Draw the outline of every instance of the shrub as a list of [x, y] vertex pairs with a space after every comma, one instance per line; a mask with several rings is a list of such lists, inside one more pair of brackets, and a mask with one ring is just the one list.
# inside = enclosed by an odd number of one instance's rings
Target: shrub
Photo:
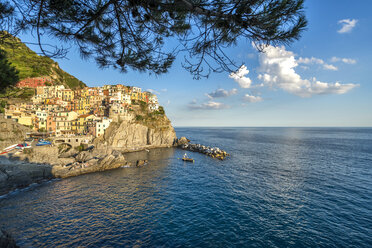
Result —
[[163, 106], [159, 106], [159, 107], [158, 111], [160, 115], [164, 115], [165, 113]]
[[136, 121], [142, 121], [144, 118], [142, 115], [136, 115]]
[[81, 144], [78, 146], [74, 147], [74, 149], [80, 152], [84, 150], [84, 146]]

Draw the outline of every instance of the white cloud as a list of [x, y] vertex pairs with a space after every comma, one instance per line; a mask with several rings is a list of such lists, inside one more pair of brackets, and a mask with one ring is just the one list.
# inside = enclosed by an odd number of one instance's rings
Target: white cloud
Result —
[[228, 97], [229, 96], [234, 95], [238, 92], [237, 89], [234, 88], [229, 91], [225, 90], [221, 88], [219, 89], [218, 89], [210, 93], [206, 94], [207, 97], [211, 99], [216, 98]]
[[243, 65], [235, 72], [230, 73], [229, 77], [233, 79], [238, 83], [241, 88], [250, 88], [252, 82], [250, 78], [245, 76], [249, 74], [249, 71], [245, 65]]
[[330, 64], [324, 64], [323, 67], [324, 69], [329, 70], [337, 71], [339, 69], [335, 66]]
[[304, 58], [300, 57], [297, 61], [298, 64], [317, 64], [322, 65], [324, 69], [328, 70], [332, 70], [336, 71], [339, 69], [335, 66], [330, 64], [325, 63], [324, 60], [317, 58], [313, 57], [309, 58]]
[[352, 30], [356, 25], [358, 21], [359, 20], [353, 19], [342, 19], [344, 20], [339, 20], [337, 23], [342, 25], [341, 29], [336, 32], [340, 33], [347, 33], [352, 31]]
[[358, 85], [354, 84], [328, 83], [319, 81], [314, 78], [312, 80], [304, 79], [298, 74], [296, 73], [295, 68], [300, 64], [296, 60], [293, 52], [286, 50], [283, 46], [281, 47], [267, 46], [259, 56], [260, 67], [259, 70], [261, 72], [258, 77], [261, 80], [267, 85], [273, 87], [278, 87], [290, 93], [303, 97], [310, 97], [317, 94], [343, 94], [347, 92]]
[[355, 59], [347, 58], [332, 57], [331, 60], [331, 62], [335, 63], [336, 62], [342, 62], [346, 64], [356, 64], [357, 61]]
[[205, 102], [207, 103], [198, 104], [196, 100], [194, 99], [188, 106], [189, 109], [194, 110], [202, 109], [209, 110], [216, 110], [228, 108], [229, 106], [219, 102], [211, 101]]
[[324, 61], [321, 59], [313, 57], [309, 58], [303, 58], [301, 57], [296, 61], [300, 64], [324, 64]]
[[250, 94], [245, 94], [243, 98], [244, 101], [254, 103], [263, 101], [262, 97], [258, 96], [248, 95]]
[[167, 92], [167, 89], [165, 88], [160, 90], [163, 92]]

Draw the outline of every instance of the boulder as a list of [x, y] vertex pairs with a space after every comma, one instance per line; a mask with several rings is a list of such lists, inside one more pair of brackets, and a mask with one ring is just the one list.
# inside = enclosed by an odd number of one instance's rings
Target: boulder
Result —
[[136, 167], [140, 167], [147, 164], [148, 162], [148, 160], [137, 160], [136, 163]]
[[185, 137], [182, 137], [178, 139], [175, 141], [175, 146], [180, 146], [184, 145], [189, 144], [190, 140]]
[[76, 161], [79, 162], [83, 162], [93, 159], [94, 157], [92, 153], [88, 151], [83, 151], [79, 153], [75, 158]]

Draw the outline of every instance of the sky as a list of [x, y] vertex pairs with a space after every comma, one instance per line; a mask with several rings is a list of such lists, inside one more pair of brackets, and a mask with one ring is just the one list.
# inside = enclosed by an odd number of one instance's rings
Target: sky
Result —
[[[249, 41], [238, 43], [236, 47], [229, 48], [225, 51], [233, 60], [244, 65], [235, 73], [212, 73], [209, 78], [196, 79], [181, 67], [183, 56], [177, 59], [168, 73], [158, 76], [132, 71], [124, 74], [114, 69], [99, 69], [93, 60], [83, 60], [73, 46], [65, 59], [56, 59], [61, 68], [81, 80], [89, 86], [100, 86], [108, 84], [120, 84], [138, 86], [158, 94], [159, 101], [174, 126], [291, 126], [372, 127], [372, 84], [371, 80], [372, 58], [371, 39], [372, 41], [371, 17], [372, 1], [367, 0], [355, 1], [341, 0], [337, 1], [307, 0], [305, 4], [305, 11], [308, 22], [308, 26], [299, 40], [285, 46], [268, 46], [264, 53], [257, 51]], [[26, 33], [19, 37], [24, 41], [33, 42], [34, 38]]]

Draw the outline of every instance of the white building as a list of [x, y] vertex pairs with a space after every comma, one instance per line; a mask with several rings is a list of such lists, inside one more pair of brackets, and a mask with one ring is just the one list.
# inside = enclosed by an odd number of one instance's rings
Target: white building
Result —
[[159, 105], [157, 96], [154, 94], [152, 94], [148, 96], [149, 102], [149, 110], [152, 111], [157, 111], [159, 109]]
[[142, 89], [138, 87], [132, 87], [132, 92], [137, 93], [141, 93]]
[[122, 103], [129, 104], [131, 104], [131, 96], [128, 94], [123, 94], [122, 97]]
[[46, 121], [46, 120], [48, 116], [48, 112], [43, 110], [40, 110], [40, 109], [36, 111], [36, 116], [41, 120]]
[[103, 117], [101, 120], [96, 122], [96, 137], [102, 136], [103, 135], [105, 131], [109, 126], [112, 121], [113, 120], [106, 117]]

